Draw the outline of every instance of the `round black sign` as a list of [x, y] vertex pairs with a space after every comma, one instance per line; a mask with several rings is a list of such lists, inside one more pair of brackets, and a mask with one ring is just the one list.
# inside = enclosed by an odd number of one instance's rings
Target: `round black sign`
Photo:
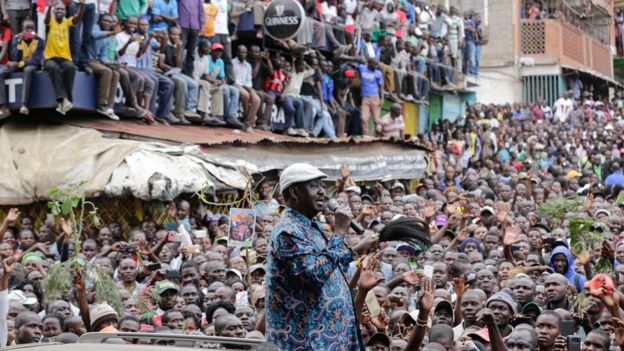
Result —
[[296, 35], [302, 27], [305, 14], [303, 8], [298, 1], [290, 0], [274, 0], [269, 5], [265, 11], [264, 19], [264, 23], [266, 31], [272, 38], [282, 40], [290, 39]]

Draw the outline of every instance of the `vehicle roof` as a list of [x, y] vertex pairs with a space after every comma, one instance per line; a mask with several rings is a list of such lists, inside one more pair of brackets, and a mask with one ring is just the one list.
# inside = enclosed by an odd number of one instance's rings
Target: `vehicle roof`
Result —
[[[31, 350], [35, 351], [39, 350], [44, 351], [162, 351], [183, 350], [185, 349], [169, 345], [152, 345], [145, 344], [141, 345], [137, 344], [117, 344], [95, 343], [72, 343], [68, 344], [56, 343], [37, 343], [35, 344], [29, 344], [13, 346], [7, 348], [3, 348], [3, 350]], [[221, 351], [224, 349], [202, 348], [202, 350], [209, 351]]]

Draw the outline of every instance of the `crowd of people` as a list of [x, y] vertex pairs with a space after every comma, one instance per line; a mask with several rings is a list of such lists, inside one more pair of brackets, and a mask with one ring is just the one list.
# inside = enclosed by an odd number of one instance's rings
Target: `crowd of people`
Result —
[[[426, 102], [430, 89], [453, 90], [459, 74], [478, 75], [481, 47], [487, 43], [487, 36], [479, 14], [470, 10], [460, 13], [456, 7], [447, 8], [420, 1], [346, 0], [301, 1], [305, 11], [302, 28], [294, 39], [275, 40], [266, 34], [263, 25], [264, 12], [271, 1], [184, 0], [52, 1], [4, 0], [2, 4], [0, 77], [19, 70], [24, 72], [20, 113], [28, 116], [33, 71], [43, 69], [49, 73], [60, 115], [73, 109], [72, 91], [76, 70], [97, 76], [98, 84], [97, 112], [114, 120], [122, 116], [137, 117], [150, 124], [196, 124], [231, 127], [247, 131], [276, 129], [270, 123], [275, 107], [283, 110], [285, 125], [278, 130], [292, 136], [338, 136], [367, 134], [371, 113], [374, 119], [376, 133], [382, 134], [389, 123], [387, 135], [396, 136], [401, 121], [383, 122], [379, 111], [384, 100]], [[0, 84], [0, 118], [10, 116], [3, 84]], [[114, 105], [118, 85], [123, 92], [123, 107]]]
[[[256, 185], [256, 201], [248, 206], [256, 210], [255, 234], [251, 249], [228, 247], [228, 217], [180, 199], [170, 207], [163, 223], [147, 218], [137, 228], [124, 228], [117, 222], [85, 225], [79, 247], [75, 247], [67, 221], [42, 212], [36, 219], [11, 209], [0, 226], [2, 269], [0, 285], [0, 346], [50, 341], [71, 342], [87, 332], [147, 332], [267, 339], [261, 349], [281, 349], [390, 350], [527, 350], [554, 351], [579, 350], [614, 350], [624, 345], [624, 264], [624, 242], [621, 238], [624, 136], [621, 101], [595, 101], [586, 93], [578, 100], [568, 91], [551, 107], [542, 100], [534, 104], [469, 106], [465, 118], [438, 123], [417, 138], [431, 150], [426, 174], [413, 189], [405, 182], [356, 183], [345, 168], [335, 183], [322, 182], [319, 170], [284, 171], [277, 183], [267, 178]], [[56, 300], [45, 300], [50, 268], [78, 253], [86, 264], [73, 274], [74, 286]], [[398, 241], [374, 242], [381, 232], [405, 218], [417, 219], [431, 246], [414, 246]], [[119, 310], [96, 298], [97, 283], [92, 278], [95, 267], [106, 268], [119, 289], [123, 305]], [[326, 239], [303, 245], [309, 232], [325, 233]], [[363, 236], [348, 227], [351, 218], [365, 229]], [[579, 238], [578, 220], [592, 223]], [[329, 198], [338, 202], [338, 211], [330, 211], [325, 204]], [[334, 253], [343, 243], [352, 249]], [[294, 260], [292, 266], [281, 263], [285, 258]], [[126, 343], [147, 342], [127, 338]]]

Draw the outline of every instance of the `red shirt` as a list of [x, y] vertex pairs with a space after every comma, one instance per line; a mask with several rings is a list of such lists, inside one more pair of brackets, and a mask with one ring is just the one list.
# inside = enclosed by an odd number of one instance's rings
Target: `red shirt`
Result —
[[[6, 42], [10, 45], [12, 38], [11, 32], [9, 28], [5, 28], [3, 33], [2, 34], [2, 39], [0, 40], [0, 44], [4, 44], [4, 42]], [[0, 64], [7, 64], [9, 60], [10, 49], [8, 49], [6, 55], [0, 59]]]
[[282, 69], [273, 69], [273, 75], [265, 77], [265, 81], [264, 86], [266, 91], [281, 93], [283, 89], [284, 85], [287, 81], [287, 77]]

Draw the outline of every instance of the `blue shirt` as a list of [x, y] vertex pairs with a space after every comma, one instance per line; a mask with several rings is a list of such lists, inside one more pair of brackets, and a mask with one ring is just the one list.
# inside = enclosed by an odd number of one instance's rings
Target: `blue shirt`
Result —
[[267, 283], [266, 304], [266, 339], [282, 350], [337, 350], [354, 351], [362, 349], [359, 327], [355, 314], [352, 296], [344, 274], [353, 258], [352, 252], [348, 250], [342, 237], [336, 235], [327, 240], [323, 233], [321, 224], [294, 210], [289, 208], [272, 231], [268, 250], [266, 279]]
[[114, 36], [110, 37], [106, 37], [103, 31], [99, 27], [99, 26], [95, 25], [92, 30], [93, 44], [88, 47], [88, 60], [97, 60], [103, 63], [109, 62], [108, 57], [108, 50], [111, 43], [111, 39], [114, 39]]
[[214, 73], [218, 68], [218, 72], [216, 78], [219, 79], [223, 79], [225, 76], [224, 70], [225, 70], [223, 59], [219, 58], [215, 61], [213, 61], [212, 55], [208, 55], [208, 67], [210, 74], [214, 74]]
[[613, 185], [617, 185], [624, 186], [624, 176], [621, 170], [618, 170], [609, 175], [605, 180], [605, 185], [608, 186]]
[[329, 102], [333, 98], [334, 86], [334, 82], [329, 75], [326, 74], [322, 82], [322, 92], [323, 100]]
[[[154, 54], [153, 49], [157, 47], [159, 43], [156, 39], [152, 39], [142, 56], [138, 58], [137, 63], [137, 68], [142, 69], [152, 69], [154, 65], [153, 64], [153, 57], [152, 57]], [[145, 40], [149, 40], [149, 36], [146, 36]]]
[[[177, 19], [179, 17], [178, 12], [178, 6], [176, 0], [171, 0], [167, 1], [163, 0], [154, 0], [152, 7], [151, 16], [157, 16], [164, 15], [173, 17]], [[153, 22], [153, 20], [150, 20], [150, 30], [167, 30], [169, 26], [169, 23], [163, 19], [158, 22]]]
[[381, 71], [377, 70], [370, 70], [367, 65], [360, 64], [358, 68], [359, 69], [361, 84], [361, 96], [365, 97], [372, 96], [379, 96], [379, 88], [383, 83], [383, 77]]
[[[475, 41], [474, 34], [466, 29], [465, 30], [465, 41]], [[464, 21], [464, 27], [467, 28], [475, 28], [476, 30], [476, 26], [473, 20], [469, 19], [465, 20]]]

